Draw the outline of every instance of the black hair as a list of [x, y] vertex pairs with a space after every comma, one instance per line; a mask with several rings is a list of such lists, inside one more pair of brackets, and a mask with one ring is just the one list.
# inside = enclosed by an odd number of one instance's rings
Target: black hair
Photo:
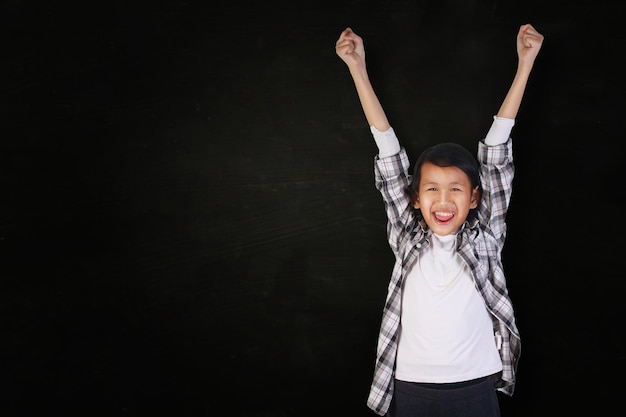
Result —
[[[467, 149], [461, 145], [454, 143], [441, 143], [432, 146], [424, 150], [420, 155], [414, 166], [413, 173], [408, 189], [413, 204], [418, 198], [421, 169], [424, 163], [429, 162], [440, 167], [448, 167], [453, 166], [462, 170], [468, 177], [470, 181], [472, 189], [478, 187], [478, 193], [479, 201], [482, 197], [482, 188], [480, 180], [480, 166], [474, 155]], [[470, 215], [474, 210], [472, 208]]]

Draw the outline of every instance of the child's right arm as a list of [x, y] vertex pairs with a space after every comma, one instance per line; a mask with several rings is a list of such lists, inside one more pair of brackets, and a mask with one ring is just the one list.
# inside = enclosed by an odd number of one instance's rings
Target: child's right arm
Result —
[[366, 119], [369, 124], [373, 137], [379, 150], [378, 155], [381, 158], [397, 154], [400, 150], [400, 146], [397, 138], [389, 123], [381, 104], [375, 93], [367, 72], [365, 60], [365, 52], [362, 38], [354, 33], [350, 28], [346, 28], [341, 34], [336, 44], [336, 53], [347, 65], [354, 82]]
[[377, 97], [368, 76], [365, 60], [365, 52], [362, 38], [355, 33], [350, 28], [346, 28], [341, 34], [336, 43], [336, 53], [347, 65], [354, 82], [362, 107], [369, 125], [383, 132], [390, 128], [388, 120], [380, 102]]

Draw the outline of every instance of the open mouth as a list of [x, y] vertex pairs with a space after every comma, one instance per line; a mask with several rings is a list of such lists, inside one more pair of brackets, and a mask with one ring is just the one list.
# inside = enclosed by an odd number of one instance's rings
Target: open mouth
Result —
[[447, 223], [454, 217], [454, 213], [453, 212], [449, 212], [437, 211], [439, 212], [434, 212], [434, 217], [438, 223], [442, 223], [443, 224]]

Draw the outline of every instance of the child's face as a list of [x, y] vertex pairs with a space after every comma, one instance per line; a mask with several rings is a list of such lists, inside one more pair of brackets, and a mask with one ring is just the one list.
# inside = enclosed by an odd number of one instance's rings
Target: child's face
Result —
[[421, 167], [419, 188], [414, 207], [419, 208], [425, 221], [432, 231], [440, 236], [456, 233], [465, 221], [470, 210], [477, 207], [478, 199], [478, 187], [472, 188], [468, 176], [460, 169], [456, 167], [440, 167], [429, 162], [425, 162]]

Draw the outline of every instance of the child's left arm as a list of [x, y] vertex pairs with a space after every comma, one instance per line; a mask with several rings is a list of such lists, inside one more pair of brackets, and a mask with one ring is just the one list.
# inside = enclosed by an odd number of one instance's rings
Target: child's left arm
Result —
[[527, 83], [529, 76], [534, 64], [535, 59], [541, 48], [544, 38], [544, 36], [535, 30], [533, 26], [529, 24], [525, 24], [520, 27], [517, 36], [517, 44], [518, 66], [514, 79], [506, 96], [497, 114], [498, 117], [512, 119], [516, 118]]
[[537, 32], [532, 25], [526, 24], [521, 26], [518, 32], [516, 42], [518, 58], [518, 66], [515, 76], [508, 92], [485, 138], [485, 143], [491, 146], [505, 143], [509, 138], [510, 133], [515, 121], [529, 77], [531, 71], [536, 57], [543, 43], [544, 36]]

